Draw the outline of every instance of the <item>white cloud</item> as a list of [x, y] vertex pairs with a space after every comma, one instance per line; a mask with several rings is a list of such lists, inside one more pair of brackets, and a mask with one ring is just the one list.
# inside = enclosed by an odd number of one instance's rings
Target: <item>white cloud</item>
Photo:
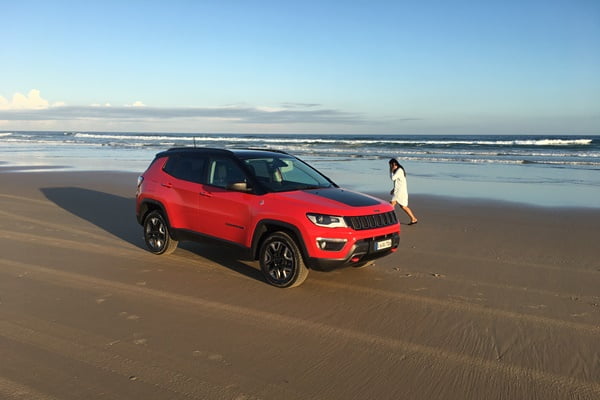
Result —
[[31, 89], [27, 95], [27, 96], [17, 92], [13, 96], [11, 102], [2, 96], [0, 96], [0, 110], [34, 110], [45, 109], [49, 107], [49, 102], [40, 96], [40, 91], [36, 89]]
[[362, 115], [338, 110], [321, 108], [318, 104], [306, 104], [288, 103], [278, 106], [266, 106], [232, 105], [221, 107], [155, 107], [147, 106], [140, 100], [121, 106], [113, 106], [109, 103], [102, 104], [96, 103], [89, 106], [69, 106], [62, 102], [50, 106], [48, 101], [42, 98], [38, 89], [32, 89], [27, 96], [16, 92], [11, 102], [0, 96], [0, 120], [27, 121], [74, 121], [93, 120], [97, 122], [104, 120], [137, 121], [155, 122], [161, 120], [186, 120], [220, 121], [232, 124], [273, 125], [290, 124], [321, 124], [334, 125], [363, 124], [368, 122]]
[[232, 132], [307, 132], [316, 131], [337, 132], [364, 131], [366, 125], [381, 125], [381, 121], [372, 121], [362, 114], [342, 110], [325, 108], [315, 103], [285, 103], [273, 106], [256, 106], [245, 104], [232, 104], [219, 107], [159, 107], [147, 106], [140, 100], [121, 106], [115, 106], [108, 103], [96, 103], [85, 106], [71, 106], [59, 101], [51, 104], [40, 96], [40, 90], [33, 89], [26, 96], [17, 92], [10, 101], [0, 95], [0, 123], [3, 129], [37, 130], [46, 129], [129, 131], [140, 130], [154, 131], [159, 130]]
[[135, 101], [133, 104], [129, 105], [125, 105], [125, 107], [145, 107], [145, 104], [143, 102], [139, 101]]

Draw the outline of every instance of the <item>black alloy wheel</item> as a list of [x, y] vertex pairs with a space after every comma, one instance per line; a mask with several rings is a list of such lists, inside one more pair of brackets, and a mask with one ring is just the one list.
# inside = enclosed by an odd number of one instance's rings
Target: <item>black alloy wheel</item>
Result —
[[309, 271], [305, 264], [300, 250], [293, 238], [284, 232], [275, 232], [266, 238], [261, 247], [259, 257], [261, 269], [267, 281], [274, 286], [282, 288], [287, 288], [299, 286], [307, 278]]
[[158, 255], [171, 253], [178, 247], [178, 242], [171, 237], [170, 234], [168, 224], [160, 211], [155, 210], [148, 214], [144, 221], [144, 239], [149, 250], [153, 253]]

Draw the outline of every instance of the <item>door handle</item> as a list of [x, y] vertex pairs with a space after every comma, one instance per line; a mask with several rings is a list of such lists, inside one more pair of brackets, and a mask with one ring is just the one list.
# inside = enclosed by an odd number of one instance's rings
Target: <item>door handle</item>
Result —
[[168, 182], [170, 183], [161, 183], [161, 186], [168, 188], [172, 188], [172, 183]]
[[212, 194], [211, 193], [206, 191], [203, 191], [199, 193], [201, 196], [208, 197], [212, 197]]

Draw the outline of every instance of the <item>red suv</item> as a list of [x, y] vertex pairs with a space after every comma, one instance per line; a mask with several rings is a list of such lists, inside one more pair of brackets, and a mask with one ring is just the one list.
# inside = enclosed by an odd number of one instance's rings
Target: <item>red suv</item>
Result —
[[145, 241], [150, 251], [156, 254], [169, 254], [175, 250], [179, 240], [196, 240], [208, 237], [239, 246], [248, 251], [248, 257], [259, 260], [261, 269], [267, 281], [276, 287], [292, 287], [300, 285], [306, 278], [310, 268], [329, 269], [344, 265], [365, 266], [372, 260], [393, 253], [398, 248], [400, 227], [393, 206], [377, 198], [340, 188], [328, 178], [301, 160], [284, 152], [268, 150], [193, 148], [175, 148], [157, 154], [147, 170], [139, 177], [136, 198], [136, 217], [143, 228]]

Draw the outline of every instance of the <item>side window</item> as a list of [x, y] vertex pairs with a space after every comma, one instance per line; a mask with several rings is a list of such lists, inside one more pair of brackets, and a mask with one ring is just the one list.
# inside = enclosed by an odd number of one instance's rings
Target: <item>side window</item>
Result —
[[272, 175], [270, 169], [270, 164], [268, 159], [252, 159], [248, 160], [245, 160], [246, 163], [254, 173], [256, 179], [264, 183], [268, 183], [272, 180]]
[[242, 169], [232, 160], [227, 158], [215, 158], [209, 162], [208, 184], [224, 188], [233, 183], [246, 182], [246, 175]]
[[205, 174], [206, 159], [198, 155], [190, 154], [175, 154], [170, 156], [164, 167], [164, 171], [175, 178], [197, 183], [203, 183]]

